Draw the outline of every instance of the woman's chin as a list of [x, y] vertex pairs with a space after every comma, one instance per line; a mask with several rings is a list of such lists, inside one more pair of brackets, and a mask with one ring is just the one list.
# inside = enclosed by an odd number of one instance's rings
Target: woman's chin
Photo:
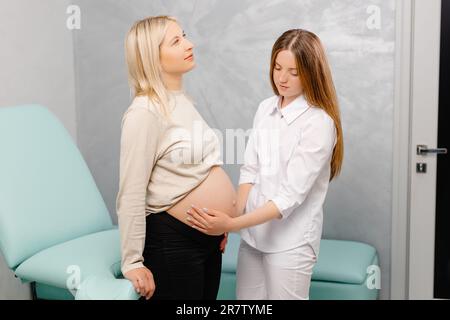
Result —
[[187, 68], [184, 72], [185, 73], [187, 73], [193, 70], [196, 66], [196, 65], [195, 61], [191, 61], [193, 62], [190, 62], [188, 67]]

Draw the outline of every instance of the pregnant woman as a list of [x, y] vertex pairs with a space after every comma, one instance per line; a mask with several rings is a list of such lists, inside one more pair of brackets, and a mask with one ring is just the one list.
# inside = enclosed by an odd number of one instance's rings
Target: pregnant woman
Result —
[[159, 16], [144, 19], [135, 23], [127, 35], [125, 45], [130, 85], [136, 94], [133, 101], [122, 117], [120, 155], [120, 180], [116, 203], [121, 240], [122, 260], [121, 270], [125, 278], [129, 279], [143, 299], [216, 299], [221, 275], [221, 252], [224, 248], [226, 238], [223, 234], [218, 236], [205, 235], [186, 224], [185, 213], [192, 203], [215, 208], [235, 216], [236, 193], [230, 179], [221, 167], [220, 145], [218, 138], [205, 122], [183, 90], [182, 76], [195, 67], [192, 43], [186, 39], [185, 34], [173, 17]]

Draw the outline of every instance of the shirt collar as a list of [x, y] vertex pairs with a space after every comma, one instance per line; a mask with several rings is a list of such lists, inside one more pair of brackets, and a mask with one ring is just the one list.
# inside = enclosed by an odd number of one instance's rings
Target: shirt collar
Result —
[[287, 123], [289, 125], [305, 112], [311, 107], [302, 94], [284, 108], [280, 109], [281, 96], [278, 96], [278, 99], [276, 99], [276, 102], [272, 107], [270, 111], [270, 115], [277, 111], [280, 113]]

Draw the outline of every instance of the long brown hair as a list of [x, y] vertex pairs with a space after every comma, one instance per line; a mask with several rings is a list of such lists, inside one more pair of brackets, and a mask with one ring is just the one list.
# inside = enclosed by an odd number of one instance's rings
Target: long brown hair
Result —
[[303, 89], [303, 93], [306, 100], [310, 105], [323, 109], [334, 121], [337, 132], [337, 142], [332, 154], [330, 181], [339, 175], [342, 167], [344, 147], [343, 144], [343, 135], [337, 96], [330, 69], [323, 46], [319, 38], [311, 32], [300, 29], [293, 29], [285, 32], [278, 38], [273, 47], [271, 56], [270, 75], [270, 79], [273, 90], [278, 97], [280, 95], [274, 82], [273, 75], [276, 57], [280, 51], [287, 50], [291, 51], [295, 57], [299, 76]]

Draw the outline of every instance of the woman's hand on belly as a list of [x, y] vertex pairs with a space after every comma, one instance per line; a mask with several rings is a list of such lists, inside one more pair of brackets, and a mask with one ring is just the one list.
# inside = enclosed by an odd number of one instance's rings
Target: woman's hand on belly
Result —
[[227, 213], [220, 211], [212, 209], [208, 209], [205, 213], [204, 209], [200, 209], [193, 205], [191, 209], [187, 211], [188, 216], [187, 220], [191, 225], [194, 228], [206, 234], [211, 235], [221, 235], [225, 233], [233, 230], [233, 218]]

